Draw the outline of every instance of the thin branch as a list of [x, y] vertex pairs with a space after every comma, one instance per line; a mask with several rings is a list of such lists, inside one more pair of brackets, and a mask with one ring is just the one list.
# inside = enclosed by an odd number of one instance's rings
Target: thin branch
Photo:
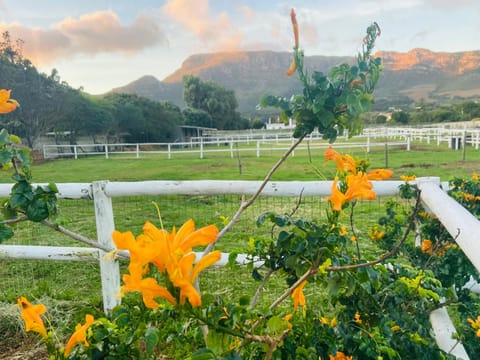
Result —
[[[108, 253], [109, 252], [116, 250], [116, 249], [103, 245], [96, 241], [81, 235], [65, 228], [57, 224], [55, 224], [47, 220], [43, 220], [41, 223], [54, 230], [68, 236], [73, 239], [93, 247], [104, 251]], [[126, 258], [130, 258], [128, 252], [117, 252], [117, 254]]]
[[291, 146], [282, 156], [269, 171], [259, 187], [255, 193], [247, 200], [242, 202], [239, 208], [226, 226], [221, 230], [217, 236], [216, 241], [208, 245], [204, 251], [203, 256], [204, 256], [211, 252], [216, 243], [227, 233], [240, 218], [244, 211], [256, 200], [272, 177], [275, 172], [294, 150], [303, 140], [307, 134], [305, 133], [294, 142]]
[[420, 208], [420, 192], [419, 190], [417, 197], [415, 206], [413, 211], [409, 218], [408, 226], [400, 242], [393, 248], [388, 252], [378, 259], [373, 261], [358, 264], [339, 266], [332, 266], [325, 269], [327, 271], [338, 271], [349, 270], [367, 267], [371, 266], [376, 265], [383, 262], [387, 259], [391, 257], [399, 250], [406, 240], [409, 234], [414, 228], [414, 219], [416, 218]]
[[255, 307], [259, 297], [263, 291], [267, 282], [270, 278], [274, 271], [273, 269], [269, 269], [262, 282], [257, 289], [255, 293], [250, 302], [250, 307]]
[[318, 268], [310, 268], [291, 286], [278, 298], [270, 305], [269, 309], [272, 310], [274, 309], [284, 301], [287, 297], [291, 295], [294, 290], [304, 281], [318, 272]]
[[[406, 240], [409, 234], [414, 229], [414, 221], [420, 209], [420, 192], [418, 192], [415, 207], [409, 218], [408, 226], [400, 242], [392, 249], [377, 260], [358, 264], [339, 266], [331, 266], [326, 268], [325, 271], [332, 272], [350, 270], [373, 266], [383, 262], [394, 255], [399, 250]], [[315, 267], [308, 270], [291, 286], [278, 298], [271, 304], [269, 309], [272, 310], [275, 308], [289, 296], [290, 296], [294, 289], [298, 287], [303, 281], [314, 275], [319, 271], [318, 267]]]
[[27, 216], [23, 216], [21, 217], [10, 219], [2, 220], [0, 223], [3, 225], [11, 225], [26, 221], [28, 221], [29, 220]]

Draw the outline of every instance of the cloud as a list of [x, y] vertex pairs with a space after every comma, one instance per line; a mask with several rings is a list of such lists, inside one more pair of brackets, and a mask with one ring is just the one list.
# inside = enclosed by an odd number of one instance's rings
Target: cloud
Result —
[[32, 61], [35, 65], [42, 66], [49, 65], [60, 58], [71, 58], [78, 54], [89, 55], [111, 52], [132, 54], [153, 46], [167, 42], [154, 19], [146, 14], [139, 14], [130, 25], [122, 25], [116, 13], [109, 11], [99, 11], [81, 16], [77, 19], [69, 17], [47, 29], [25, 27], [18, 23], [0, 24], [0, 31], [9, 31], [13, 39], [22, 39], [24, 43], [24, 56]]
[[[233, 51], [241, 48], [241, 44], [244, 38], [244, 33], [234, 24], [229, 16], [226, 12], [222, 12], [215, 14], [210, 9], [208, 0], [197, 0], [193, 7], [191, 1], [187, 0], [169, 0], [162, 8], [163, 14], [172, 19], [192, 34], [210, 51]], [[247, 11], [244, 7], [243, 14]], [[249, 17], [254, 15], [250, 12]]]
[[430, 5], [434, 7], [456, 8], [457, 8], [465, 6], [478, 5], [478, 1], [476, 0], [454, 0], [456, 1], [448, 0], [425, 0], [425, 3]]

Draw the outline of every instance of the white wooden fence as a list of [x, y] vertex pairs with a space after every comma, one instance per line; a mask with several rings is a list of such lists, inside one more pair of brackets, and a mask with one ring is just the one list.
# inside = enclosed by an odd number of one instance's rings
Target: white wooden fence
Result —
[[[211, 135], [206, 137], [193, 137], [187, 142], [163, 143], [119, 143], [109, 144], [105, 143], [89, 144], [57, 145], [43, 145], [43, 155], [44, 159], [61, 158], [72, 158], [77, 159], [82, 156], [101, 155], [108, 159], [111, 155], [120, 154], [133, 156], [137, 159], [148, 154], [156, 154], [165, 155], [168, 159], [183, 154], [197, 154], [201, 160], [209, 153], [224, 153], [232, 158], [241, 153], [255, 153], [257, 158], [263, 154], [269, 154], [274, 151], [286, 151], [295, 140], [290, 132], [263, 132], [253, 133]], [[480, 146], [480, 129], [472, 128], [456, 128], [434, 127], [421, 128], [407, 127], [377, 127], [373, 128], [365, 128], [361, 135], [352, 137], [356, 142], [341, 143], [341, 139], [347, 136], [339, 138], [335, 144], [335, 148], [345, 147], [349, 148], [360, 147], [365, 148], [368, 153], [372, 147], [399, 146], [411, 150], [411, 141], [420, 141], [439, 145], [446, 142], [451, 149], [457, 150], [469, 144], [478, 150]], [[329, 146], [328, 142], [322, 139], [320, 134], [313, 132], [296, 150], [305, 150], [324, 149]], [[394, 140], [386, 142], [380, 139], [390, 138]]]
[[[196, 141], [171, 143], [129, 143], [62, 145], [43, 145], [43, 159], [66, 158], [72, 158], [77, 159], [83, 156], [101, 155], [108, 159], [112, 155], [129, 155], [138, 159], [148, 154], [164, 155], [169, 159], [182, 154], [196, 154], [201, 160], [209, 154], [218, 153], [223, 153], [232, 158], [245, 153], [255, 154], [258, 159], [263, 154], [270, 154], [274, 152], [284, 152], [289, 149], [296, 139], [292, 138], [287, 139], [283, 138], [276, 140], [269, 139], [259, 140], [234, 139], [230, 138], [222, 139], [206, 139], [200, 138]], [[362, 141], [346, 143], [336, 142], [335, 149], [364, 147], [368, 153], [372, 147], [384, 147], [386, 143], [379, 141], [372, 142], [369, 137], [364, 137]], [[319, 150], [324, 150], [330, 146], [329, 142], [318, 140], [305, 140], [303, 144], [299, 145], [291, 155], [295, 157], [295, 151]], [[410, 139], [388, 142], [388, 146], [398, 146], [410, 151]]]
[[[205, 181], [163, 181], [117, 182], [99, 181], [91, 183], [57, 183], [60, 198], [79, 199], [94, 199], [97, 234], [98, 242], [108, 249], [114, 249], [111, 235], [115, 227], [112, 198], [117, 197], [148, 195], [187, 195], [254, 194], [261, 182], [255, 181]], [[442, 189], [447, 183], [440, 184], [440, 178], [418, 178], [415, 182], [421, 191], [421, 199], [424, 205], [434, 213], [452, 236], [479, 272], [480, 270], [480, 243], [477, 238], [480, 233], [480, 221], [449, 196]], [[95, 260], [100, 262], [104, 309], [107, 313], [120, 301], [115, 295], [120, 291], [120, 277], [118, 261], [104, 256], [106, 252], [93, 248], [75, 247], [28, 246], [0, 245], [0, 258], [15, 259], [76, 260]], [[332, 181], [290, 181], [286, 182], [271, 182], [264, 188], [262, 195], [273, 196], [329, 196], [331, 191]], [[470, 359], [464, 348], [451, 337], [455, 330], [444, 308], [431, 312], [431, 321], [437, 342], [442, 349], [455, 355], [459, 359]], [[378, 196], [394, 196], [398, 194], [398, 188], [402, 181], [372, 181]], [[7, 197], [13, 184], [0, 184], [0, 197]], [[228, 254], [223, 254], [220, 266], [228, 261]]]

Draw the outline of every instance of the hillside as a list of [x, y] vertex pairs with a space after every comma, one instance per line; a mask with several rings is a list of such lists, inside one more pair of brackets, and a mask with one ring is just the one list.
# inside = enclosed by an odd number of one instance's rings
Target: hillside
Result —
[[[182, 76], [189, 74], [194, 75], [206, 80], [214, 81], [229, 89], [234, 89], [239, 105], [239, 111], [246, 115], [254, 113], [257, 104], [262, 95], [268, 93], [276, 95], [289, 96], [300, 91], [300, 83], [295, 76], [289, 78], [284, 74], [292, 59], [290, 52], [258, 51], [254, 52], [243, 52], [196, 54], [187, 58], [179, 69], [161, 81], [152, 76], [145, 76], [129, 84], [111, 91], [133, 93], [155, 100], [170, 100], [183, 108], [182, 91]], [[376, 55], [382, 58], [384, 68], [375, 93], [377, 107], [382, 110], [390, 106], [403, 106], [420, 102], [430, 102], [447, 103], [469, 99], [480, 99], [480, 51], [475, 51], [452, 53], [437, 53], [424, 49], [414, 49], [406, 53], [388, 52], [380, 52]], [[351, 63], [355, 62], [355, 57], [305, 56], [305, 65], [308, 71], [316, 70], [327, 72], [333, 66], [343, 62]]]

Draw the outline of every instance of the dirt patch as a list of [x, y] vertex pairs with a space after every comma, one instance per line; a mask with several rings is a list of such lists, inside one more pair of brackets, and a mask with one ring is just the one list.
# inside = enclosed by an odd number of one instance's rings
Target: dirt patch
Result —
[[12, 335], [13, 336], [2, 336], [2, 339], [0, 341], [0, 358], [3, 360], [48, 360], [49, 356], [44, 347], [42, 343], [39, 343], [37, 338], [28, 337], [24, 337], [21, 339], [16, 338]]
[[[400, 166], [399, 167], [400, 169], [407, 168], [429, 168], [433, 166], [433, 164], [422, 163], [418, 164], [411, 163], [409, 164], [403, 164]], [[436, 164], [436, 166], [440, 165], [442, 164]]]

